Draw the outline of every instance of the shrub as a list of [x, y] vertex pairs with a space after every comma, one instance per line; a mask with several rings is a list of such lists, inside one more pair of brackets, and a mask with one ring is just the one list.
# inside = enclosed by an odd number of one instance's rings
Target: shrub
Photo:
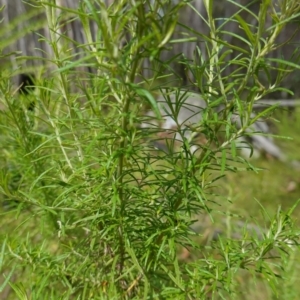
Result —
[[[276, 107], [269, 107], [253, 117], [253, 106], [257, 100], [279, 89], [281, 79], [298, 66], [297, 61], [266, 57], [276, 46], [276, 38], [286, 24], [299, 16], [300, 7], [295, 0], [279, 1], [277, 7], [270, 1], [263, 1], [258, 16], [244, 7], [229, 19], [223, 20], [218, 27], [212, 14], [213, 1], [204, 1], [207, 14], [206, 23], [210, 30], [210, 36], [196, 33], [206, 46], [207, 52], [205, 56], [196, 48], [193, 61], [175, 57], [191, 73], [191, 86], [198, 89], [207, 105], [197, 126], [189, 128], [194, 136], [198, 133], [205, 135], [205, 141], [195, 155], [191, 150], [191, 141], [185, 138], [183, 127], [176, 129], [184, 142], [178, 150], [165, 153], [154, 151], [148, 140], [149, 132], [138, 127], [146, 118], [142, 112], [149, 106], [159, 120], [160, 114], [154, 96], [156, 92], [167, 94], [164, 78], [174, 76], [168, 62], [160, 61], [160, 53], [172, 44], [172, 37], [182, 5], [192, 5], [188, 2], [171, 3], [167, 1], [116, 1], [108, 7], [101, 1], [82, 1], [77, 11], [57, 6], [54, 1], [36, 1], [46, 12], [50, 36], [49, 43], [55, 56], [49, 59], [56, 68], [47, 78], [35, 78], [35, 89], [18, 95], [10, 82], [12, 70], [1, 73], [1, 100], [4, 107], [1, 113], [2, 162], [1, 189], [3, 200], [11, 208], [3, 211], [2, 225], [10, 229], [3, 235], [0, 264], [4, 278], [1, 289], [9, 284], [19, 299], [192, 299], [235, 297], [240, 294], [239, 281], [243, 272], [268, 284], [276, 296], [280, 294], [278, 279], [290, 275], [283, 269], [286, 262], [296, 249], [298, 233], [294, 230], [291, 216], [294, 206], [287, 213], [280, 210], [273, 218], [266, 215], [268, 228], [255, 234], [246, 225], [239, 239], [219, 237], [209, 246], [198, 244], [191, 228], [196, 219], [212, 215], [217, 209], [211, 188], [227, 173], [255, 169], [247, 160], [239, 156], [235, 142], [237, 138], [248, 135], [247, 130], [257, 119], [270, 116]], [[70, 22], [74, 18], [81, 20], [88, 44], [78, 45], [85, 57], [79, 60], [69, 55], [69, 42], [63, 30], [65, 22]], [[245, 33], [239, 37], [246, 46], [242, 49], [225, 41], [231, 33], [222, 29], [227, 22], [236, 22]], [[197, 253], [199, 259], [183, 263], [177, 254], [181, 246]], [[175, 95], [176, 103], [172, 113], [175, 121], [183, 99], [179, 88], [169, 88]], [[144, 58], [150, 58], [152, 78], [143, 78], [142, 66]], [[257, 28], [248, 24], [239, 16], [242, 11], [251, 14], [258, 22]], [[87, 65], [96, 71], [88, 74], [80, 71], [80, 67]], [[226, 68], [235, 65], [235, 71], [228, 76], [224, 75]], [[273, 23], [268, 29], [265, 25], [270, 10]], [[277, 76], [273, 81], [268, 75], [270, 69], [277, 70]], [[268, 85], [263, 85], [259, 79], [262, 72], [268, 79]], [[97, 23], [98, 31], [93, 37], [90, 23]], [[234, 115], [240, 120], [240, 129], [231, 121]], [[237, 53], [234, 59], [227, 60], [227, 54], [233, 51]], [[188, 36], [180, 42], [189, 42]], [[224, 109], [215, 111], [222, 104]]]

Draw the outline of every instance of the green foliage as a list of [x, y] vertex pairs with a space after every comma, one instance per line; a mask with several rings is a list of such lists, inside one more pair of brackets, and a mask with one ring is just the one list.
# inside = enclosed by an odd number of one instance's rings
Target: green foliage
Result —
[[[257, 119], [270, 116], [276, 107], [270, 107], [253, 117], [253, 107], [256, 101], [280, 88], [280, 80], [297, 66], [297, 61], [292, 62], [281, 59], [271, 59], [267, 56], [276, 46], [276, 38], [286, 24], [299, 16], [300, 8], [295, 0], [280, 1], [278, 8], [270, 1], [263, 1], [257, 17], [245, 7], [218, 27], [213, 16], [213, 1], [204, 1], [207, 14], [206, 24], [210, 29], [210, 36], [198, 35], [205, 42], [206, 54], [198, 48], [193, 62], [182, 61], [195, 79], [190, 84], [199, 89], [206, 103], [201, 122], [191, 129], [194, 136], [201, 132], [207, 138], [195, 155], [191, 151], [192, 143], [184, 138], [184, 128], [177, 129], [184, 141], [180, 149], [166, 153], [154, 152], [148, 141], [148, 132], [138, 128], [145, 118], [141, 112], [150, 106], [159, 120], [160, 114], [153, 94], [165, 91], [159, 80], [165, 76], [161, 70], [171, 70], [160, 58], [160, 53], [168, 47], [177, 24], [177, 17], [183, 5], [192, 5], [186, 1], [171, 5], [170, 1], [114, 1], [109, 7], [102, 1], [82, 1], [78, 10], [59, 8], [54, 0], [36, 2], [46, 13], [51, 45], [54, 55], [50, 60], [55, 69], [47, 78], [36, 78], [36, 89], [27, 95], [18, 94], [10, 83], [12, 71], [1, 72], [0, 82], [1, 115], [0, 136], [3, 147], [0, 152], [1, 164], [1, 200], [4, 204], [1, 225], [11, 229], [6, 233], [1, 233], [2, 244], [0, 258], [0, 268], [4, 276], [0, 289], [8, 289], [8, 283], [18, 299], [173, 299], [237, 298], [242, 294], [238, 282], [242, 272], [267, 285], [275, 296], [281, 297], [280, 281], [289, 279], [285, 266], [297, 251], [299, 231], [295, 230], [291, 215], [296, 205], [285, 212], [279, 209], [275, 216], [270, 218], [265, 211], [266, 228], [255, 234], [248, 231], [245, 222], [244, 231], [238, 239], [220, 236], [209, 245], [202, 245], [194, 239], [197, 235], [191, 228], [197, 218], [212, 217], [216, 204], [223, 206], [228, 204], [213, 196], [212, 189], [225, 174], [242, 170], [257, 170], [246, 160], [238, 155], [235, 139], [249, 134], [247, 130]], [[82, 49], [84, 59], [77, 60], [68, 53], [69, 39], [63, 29], [64, 22], [69, 22], [70, 15], [81, 21], [88, 44], [76, 46]], [[233, 34], [222, 29], [227, 22], [236, 22], [246, 35], [238, 37], [246, 44], [243, 49], [226, 42], [226, 35]], [[177, 254], [181, 246], [197, 253], [197, 260], [182, 262]], [[260, 73], [268, 74], [271, 68], [277, 72], [277, 78], [264, 86], [260, 81]], [[259, 22], [257, 27], [250, 26], [238, 15], [243, 11], [249, 12]], [[142, 68], [146, 58], [153, 62], [152, 78], [144, 78]], [[182, 101], [180, 89], [172, 88], [177, 100], [174, 111], [174, 120]], [[231, 121], [233, 115], [238, 115], [242, 127], [238, 128]], [[274, 24], [267, 29], [266, 20], [270, 10]], [[236, 70], [229, 76], [225, 76], [225, 70], [234, 64]], [[97, 23], [98, 31], [93, 37], [91, 21]], [[79, 67], [88, 66], [95, 72], [86, 74]], [[234, 50], [235, 58], [228, 60], [226, 55]], [[27, 110], [30, 103], [35, 103], [35, 110]], [[221, 103], [224, 107], [220, 112], [215, 110]]]

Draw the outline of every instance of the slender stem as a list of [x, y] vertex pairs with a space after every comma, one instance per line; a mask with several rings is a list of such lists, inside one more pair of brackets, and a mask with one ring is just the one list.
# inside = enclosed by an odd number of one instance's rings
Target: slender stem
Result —
[[[62, 33], [57, 23], [57, 9], [55, 9], [56, 5], [56, 0], [51, 0], [50, 3], [52, 5], [44, 5], [46, 13], [49, 28], [50, 32], [51, 44], [56, 61], [57, 68], [63, 68], [63, 60], [61, 57], [63, 47], [60, 36], [61, 38]], [[74, 113], [72, 108], [72, 104], [69, 98], [69, 94], [68, 90], [69, 90], [65, 73], [59, 72], [60, 76], [61, 92], [66, 104], [68, 111], [70, 118], [71, 116], [70, 123], [70, 130], [73, 136], [75, 143], [77, 155], [80, 162], [82, 162], [84, 158], [83, 150], [82, 150], [80, 142], [77, 136], [73, 127], [73, 119]], [[67, 162], [73, 172], [74, 172], [74, 168], [71, 168], [70, 161], [68, 158]], [[58, 129], [56, 126], [56, 134], [59, 135]], [[64, 152], [64, 156], [67, 157], [65, 150]], [[59, 143], [61, 144], [61, 140]], [[52, 123], [53, 126], [53, 120]]]

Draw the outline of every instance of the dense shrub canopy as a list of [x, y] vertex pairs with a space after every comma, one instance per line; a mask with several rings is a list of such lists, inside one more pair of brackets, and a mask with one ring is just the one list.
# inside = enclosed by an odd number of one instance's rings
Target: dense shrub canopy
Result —
[[[244, 217], [229, 210], [229, 204], [218, 183], [234, 173], [243, 174], [261, 171], [240, 155], [240, 146], [252, 147], [246, 143], [253, 134], [255, 124], [273, 116], [277, 106], [267, 106], [254, 114], [254, 108], [258, 101], [277, 92], [291, 92], [281, 85], [286, 76], [299, 67], [299, 53], [297, 49], [289, 59], [274, 54], [281, 47], [280, 38], [286, 27], [299, 19], [300, 7], [298, 1], [292, 0], [244, 4], [228, 0], [223, 18], [212, 1], [165, 1], [53, 1], [23, 1], [17, 9], [23, 11], [16, 20], [13, 1], [5, 1], [3, 25], [12, 35], [1, 40], [2, 62], [0, 84], [1, 117], [0, 126], [1, 151], [0, 200], [2, 204], [1, 235], [0, 269], [3, 275], [0, 280], [0, 291], [8, 299], [82, 299], [176, 299], [237, 298], [246, 294], [244, 289], [247, 284], [253, 288], [257, 281], [267, 295], [274, 295], [286, 299], [289, 287], [284, 281], [294, 278], [291, 270], [298, 253], [298, 230], [291, 215], [298, 203], [294, 203], [286, 210], [279, 209], [272, 217], [262, 205], [263, 221]], [[221, 228], [207, 232], [209, 221], [217, 218]], [[160, 128], [154, 124], [165, 122], [163, 118], [170, 118], [172, 126]], [[189, 110], [193, 113], [182, 123], [180, 112]], [[24, 74], [19, 86], [11, 79], [17, 74]], [[164, 151], [158, 151], [155, 147], [162, 139], [165, 143]], [[284, 162], [292, 168], [289, 159], [284, 156]], [[188, 21], [180, 19], [193, 13]], [[163, 109], [156, 99], [164, 102]]]

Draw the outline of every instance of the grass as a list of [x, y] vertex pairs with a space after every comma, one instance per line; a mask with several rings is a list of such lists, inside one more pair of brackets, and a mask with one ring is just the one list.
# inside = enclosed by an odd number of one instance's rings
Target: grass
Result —
[[[300, 130], [299, 108], [296, 108], [294, 112], [290, 113], [282, 109], [276, 116], [280, 121], [276, 125], [276, 134], [280, 136], [290, 137], [292, 139], [285, 139], [275, 138], [275, 142], [288, 156], [289, 162], [281, 162], [269, 157], [263, 157], [257, 160], [250, 160], [252, 164], [263, 170], [257, 174], [250, 172], [228, 173], [224, 181], [221, 194], [226, 195], [233, 201], [233, 209], [242, 211], [249, 216], [257, 216], [257, 213], [260, 208], [259, 202], [271, 213], [275, 213], [279, 204], [283, 209], [287, 209], [297, 201], [300, 197], [300, 181], [299, 174], [300, 170], [298, 166], [293, 166], [293, 161], [300, 161], [300, 152], [298, 151], [300, 144], [299, 130]], [[294, 211], [295, 216], [299, 215], [299, 208]]]

